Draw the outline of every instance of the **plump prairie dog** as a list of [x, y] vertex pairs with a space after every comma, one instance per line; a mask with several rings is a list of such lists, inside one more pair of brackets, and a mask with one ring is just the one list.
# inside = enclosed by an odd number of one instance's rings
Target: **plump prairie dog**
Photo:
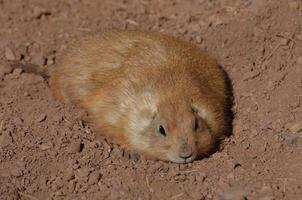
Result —
[[62, 101], [75, 103], [80, 105], [89, 112], [97, 126], [99, 132], [130, 151], [140, 153], [148, 157], [179, 163], [186, 163], [191, 162], [197, 158], [205, 156], [216, 146], [217, 142], [226, 134], [228, 121], [227, 87], [224, 73], [215, 62], [197, 47], [187, 42], [163, 34], [132, 31], [112, 31], [97, 34], [75, 43], [53, 69], [50, 75], [50, 86], [56, 98]]

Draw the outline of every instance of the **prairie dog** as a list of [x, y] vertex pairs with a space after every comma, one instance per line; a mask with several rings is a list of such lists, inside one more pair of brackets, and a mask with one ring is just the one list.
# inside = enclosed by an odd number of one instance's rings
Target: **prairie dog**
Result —
[[211, 152], [219, 140], [223, 138], [227, 132], [228, 122], [228, 94], [225, 75], [218, 65], [202, 51], [197, 46], [173, 37], [157, 33], [130, 31], [111, 31], [97, 34], [86, 38], [72, 45], [65, 55], [50, 72], [50, 86], [55, 97], [61, 101], [75, 103], [87, 110], [96, 124], [99, 133], [104, 135], [128, 150], [143, 154], [148, 157], [178, 163], [188, 163]]

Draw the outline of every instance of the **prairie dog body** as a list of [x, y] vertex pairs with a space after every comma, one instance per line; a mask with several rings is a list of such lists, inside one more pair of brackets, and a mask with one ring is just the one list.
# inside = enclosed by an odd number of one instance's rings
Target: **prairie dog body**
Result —
[[200, 49], [191, 44], [170, 36], [154, 33], [124, 31], [120, 32], [104, 32], [74, 44], [50, 74], [50, 86], [56, 98], [62, 101], [75, 103], [80, 105], [90, 113], [100, 133], [108, 137], [126, 149], [140, 153], [153, 158], [180, 163], [186, 163], [191, 162], [198, 157], [207, 155], [215, 146], [218, 140], [222, 138], [226, 133], [228, 119], [227, 112], [227, 88], [224, 74], [215, 61], [206, 56]]

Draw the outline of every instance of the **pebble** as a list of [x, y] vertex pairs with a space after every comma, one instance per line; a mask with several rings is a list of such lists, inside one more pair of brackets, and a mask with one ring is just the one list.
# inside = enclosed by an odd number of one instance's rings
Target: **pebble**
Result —
[[272, 196], [267, 196], [259, 198], [259, 200], [274, 200], [276, 199]]
[[37, 122], [44, 122], [42, 121], [46, 120], [47, 116], [46, 114], [40, 114], [37, 119]]
[[27, 97], [31, 95], [27, 92], [24, 92], [23, 96], [24, 94], [24, 97]]
[[33, 17], [37, 19], [39, 19], [45, 17], [46, 15], [50, 15], [51, 13], [47, 10], [44, 8], [38, 7], [34, 7], [33, 10]]
[[64, 183], [63, 179], [61, 177], [57, 177], [54, 182], [57, 186], [59, 188], [63, 187]]
[[289, 131], [293, 133], [297, 133], [301, 131], [302, 131], [302, 121], [300, 118], [299, 120], [293, 121], [287, 124], [286, 127]]
[[298, 10], [299, 8], [299, 2], [295, 1], [292, 1], [288, 3], [290, 8], [293, 9], [294, 9]]
[[218, 26], [223, 24], [223, 23], [222, 19], [218, 16], [216, 15], [214, 15], [210, 17], [209, 20], [209, 25], [212, 25], [214, 27]]
[[253, 79], [260, 75], [260, 72], [255, 70], [254, 71], [248, 72], [243, 75], [243, 80], [245, 81]]
[[89, 185], [93, 185], [97, 183], [98, 183], [99, 179], [100, 179], [101, 175], [99, 172], [95, 171], [93, 172], [89, 175], [88, 183]]
[[298, 136], [299, 135], [287, 134], [289, 133], [284, 133], [280, 136], [290, 145], [294, 145], [297, 144]]
[[11, 169], [10, 173], [12, 176], [17, 177], [23, 176], [23, 170], [18, 167], [15, 167]]
[[0, 135], [0, 148], [2, 148], [13, 143], [13, 139], [10, 135], [9, 132], [2, 132], [2, 135]]
[[14, 69], [12, 74], [14, 78], [19, 78], [23, 71], [23, 69], [19, 68], [15, 68], [17, 69]]
[[42, 151], [50, 149], [52, 146], [52, 144], [42, 144], [40, 145], [39, 146], [39, 147]]
[[53, 65], [54, 63], [54, 59], [52, 58], [48, 58], [46, 64], [46, 65], [50, 66], [48, 65]]
[[13, 51], [9, 48], [5, 48], [5, 58], [10, 61], [15, 61], [16, 59], [16, 57]]
[[242, 188], [231, 188], [231, 189], [221, 194], [220, 195], [221, 199], [226, 200], [246, 200], [247, 198], [246, 190]]
[[286, 38], [281, 38], [280, 40], [280, 44], [285, 46], [289, 44], [290, 40]]
[[203, 40], [201, 36], [196, 36], [196, 38], [195, 38], [197, 43], [201, 43]]
[[51, 187], [52, 190], [55, 191], [59, 190], [62, 186], [63, 188], [64, 183], [61, 177], [57, 177], [52, 184]]
[[234, 173], [230, 172], [232, 173], [230, 173], [227, 175], [227, 179], [234, 179], [235, 175], [234, 177]]
[[36, 65], [41, 66], [43, 66], [45, 64], [45, 60], [43, 56], [43, 54], [39, 53], [35, 54], [32, 56], [31, 62]]
[[68, 191], [71, 193], [73, 193], [74, 189], [75, 191], [76, 182], [77, 181], [73, 180], [69, 182], [68, 185]]
[[78, 177], [83, 178], [87, 178], [90, 173], [89, 169], [87, 168], [81, 168], [77, 170], [77, 173]]
[[73, 179], [75, 176], [74, 172], [72, 168], [67, 168], [65, 172], [65, 178], [64, 176], [65, 180], [69, 181]]
[[81, 150], [81, 143], [79, 142], [73, 142], [75, 143], [71, 143], [68, 149], [68, 152], [73, 153], [79, 153]]

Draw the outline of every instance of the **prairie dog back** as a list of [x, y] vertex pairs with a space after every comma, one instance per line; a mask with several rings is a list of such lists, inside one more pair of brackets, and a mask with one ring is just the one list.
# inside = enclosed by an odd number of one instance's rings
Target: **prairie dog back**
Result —
[[89, 112], [97, 126], [100, 133], [108, 137], [129, 150], [138, 152], [153, 158], [180, 163], [190, 162], [199, 157], [207, 155], [216, 145], [219, 140], [226, 134], [228, 122], [227, 89], [225, 77], [223, 72], [216, 63], [197, 47], [187, 42], [163, 34], [131, 31], [115, 32], [100, 33], [84, 39], [77, 43], [73, 44], [65, 55], [50, 74], [50, 86], [56, 98], [62, 101], [74, 103], [80, 105]]

